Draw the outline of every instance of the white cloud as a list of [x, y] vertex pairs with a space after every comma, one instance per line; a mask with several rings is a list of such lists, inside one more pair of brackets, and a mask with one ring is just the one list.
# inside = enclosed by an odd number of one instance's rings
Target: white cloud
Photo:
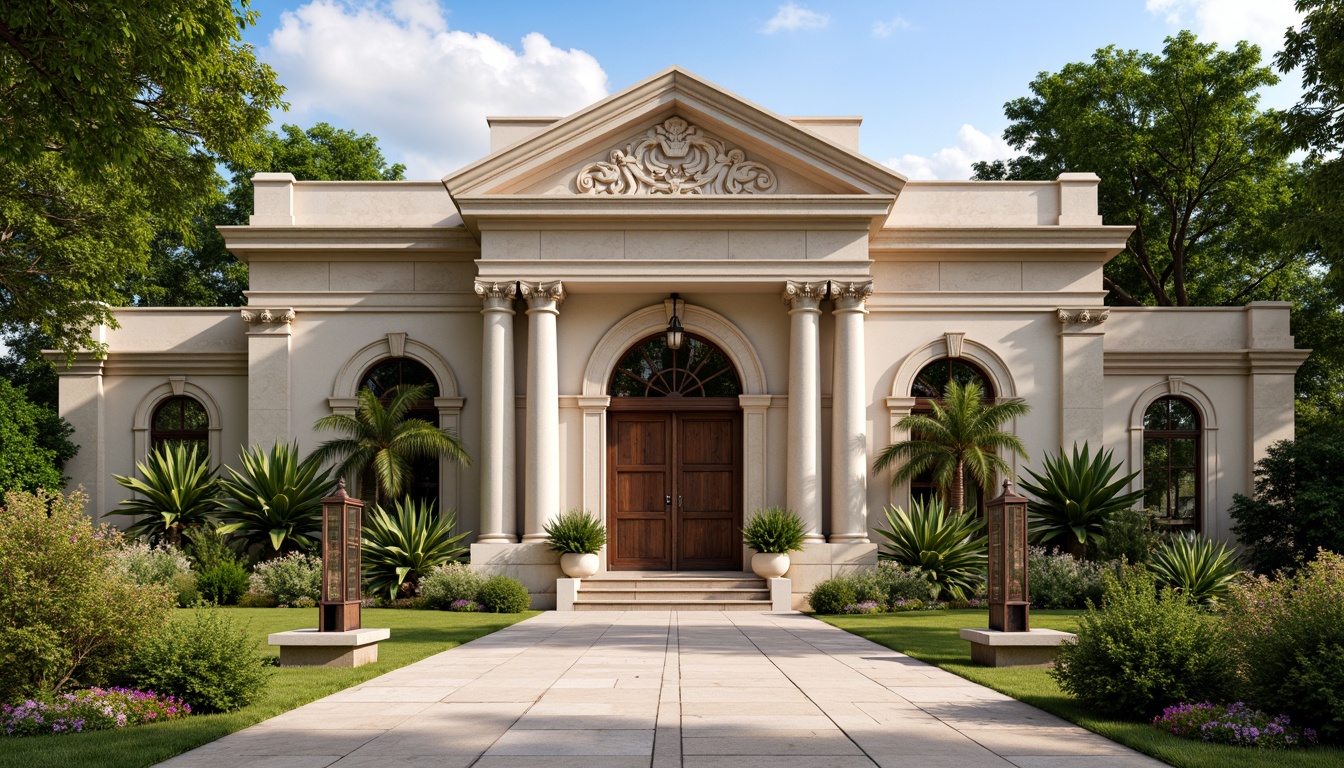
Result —
[[898, 30], [910, 27], [910, 22], [898, 16], [890, 20], [873, 22], [872, 31], [873, 36], [880, 38], [886, 38], [890, 36]]
[[1001, 138], [988, 135], [967, 124], [963, 124], [958, 131], [955, 145], [941, 149], [927, 156], [908, 154], [886, 161], [886, 165], [914, 180], [967, 180], [973, 175], [972, 162], [1011, 158], [1018, 154]]
[[780, 6], [775, 16], [771, 18], [760, 31], [765, 34], [772, 34], [779, 31], [795, 31], [803, 29], [819, 29], [827, 27], [830, 20], [829, 16], [808, 9], [791, 2]]
[[1176, 27], [1192, 29], [1202, 40], [1216, 42], [1222, 47], [1231, 47], [1238, 41], [1247, 40], [1260, 46], [1266, 59], [1282, 48], [1285, 29], [1301, 22], [1302, 15], [1294, 9], [1294, 0], [1146, 0], [1146, 8], [1149, 13], [1162, 16], [1167, 23]]
[[608, 95], [607, 75], [595, 58], [582, 50], [557, 48], [545, 36], [534, 32], [521, 39], [521, 52], [485, 34], [450, 29], [444, 12], [435, 0], [394, 0], [384, 5], [354, 5], [335, 0], [315, 0], [283, 14], [280, 26], [272, 33], [260, 56], [277, 70], [279, 80], [287, 86], [291, 112], [280, 119], [305, 125], [321, 120], [377, 136], [388, 160], [408, 165], [407, 178], [437, 178], [485, 155], [488, 149], [487, 115], [566, 115]]

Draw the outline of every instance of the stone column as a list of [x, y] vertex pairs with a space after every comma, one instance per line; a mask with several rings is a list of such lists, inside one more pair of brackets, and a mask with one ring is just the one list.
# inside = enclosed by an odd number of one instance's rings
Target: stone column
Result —
[[258, 445], [268, 448], [277, 441], [286, 442], [291, 440], [290, 410], [291, 404], [291, 334], [295, 313], [293, 309], [246, 309], [241, 310], [241, 317], [248, 325], [248, 446]]
[[1104, 331], [1101, 326], [1109, 316], [1109, 310], [1098, 308], [1060, 309], [1056, 313], [1061, 324], [1060, 337], [1061, 372], [1060, 421], [1060, 445], [1062, 450], [1071, 450], [1074, 444], [1089, 443], [1094, 452], [1102, 450], [1104, 439], [1103, 421], [1104, 387]]
[[791, 320], [791, 336], [789, 368], [786, 503], [802, 519], [808, 542], [822, 542], [821, 495], [820, 384], [819, 337], [820, 302], [825, 296], [827, 285], [825, 281], [812, 283], [787, 281], [782, 298], [789, 309]]
[[867, 487], [868, 465], [866, 423], [864, 320], [866, 298], [873, 292], [873, 281], [846, 283], [831, 282], [829, 293], [834, 302], [835, 330], [832, 413], [830, 542], [867, 542]]
[[512, 306], [517, 296], [517, 283], [475, 283], [475, 292], [483, 300], [482, 389], [482, 421], [480, 467], [481, 496], [480, 543], [517, 543], [515, 437], [515, 394], [513, 320], [515, 313]]
[[565, 297], [562, 282], [520, 283], [523, 298], [528, 302], [529, 334], [526, 413], [524, 541], [545, 540], [544, 526], [560, 512], [560, 458], [558, 372], [558, 355], [556, 321], [559, 306]]

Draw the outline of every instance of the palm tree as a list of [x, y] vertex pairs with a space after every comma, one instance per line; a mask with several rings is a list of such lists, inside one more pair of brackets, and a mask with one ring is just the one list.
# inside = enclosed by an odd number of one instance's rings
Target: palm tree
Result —
[[402, 497], [413, 481], [411, 463], [415, 459], [446, 457], [469, 466], [470, 458], [458, 437], [421, 419], [405, 418], [410, 408], [429, 393], [429, 385], [397, 386], [389, 391], [386, 404], [369, 387], [359, 390], [355, 414], [333, 414], [319, 419], [315, 425], [316, 430], [342, 432], [344, 437], [324, 442], [314, 454], [322, 462], [338, 462], [337, 476], [356, 477], [371, 467], [375, 483], [374, 502], [379, 503], [383, 497], [395, 499]]
[[968, 471], [983, 491], [990, 491], [998, 473], [1010, 473], [1010, 467], [997, 453], [1004, 448], [1026, 458], [1025, 446], [1017, 436], [1001, 431], [1002, 424], [1029, 412], [1029, 407], [1019, 399], [985, 403], [983, 389], [975, 381], [963, 385], [954, 381], [949, 384], [942, 402], [932, 402], [932, 415], [914, 414], [901, 418], [896, 427], [909, 431], [911, 438], [889, 445], [876, 459], [873, 470], [881, 471], [904, 460], [892, 477], [893, 484], [900, 484], [929, 470], [952, 510], [963, 511], [965, 502], [965, 476]]

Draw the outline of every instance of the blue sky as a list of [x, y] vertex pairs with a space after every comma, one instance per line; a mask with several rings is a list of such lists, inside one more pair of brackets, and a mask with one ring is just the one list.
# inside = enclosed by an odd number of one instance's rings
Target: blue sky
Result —
[[[261, 21], [245, 35], [289, 89], [290, 112], [275, 119], [307, 126], [320, 120], [378, 136], [390, 161], [407, 163], [409, 178], [436, 178], [486, 153], [485, 115], [565, 115], [675, 63], [755, 102], [783, 115], [862, 115], [862, 152], [915, 178], [966, 178], [970, 161], [1010, 156], [1001, 139], [1004, 101], [1026, 94], [1028, 83], [1039, 73], [1084, 60], [1105, 44], [1156, 52], [1165, 37], [1185, 27], [1226, 47], [1243, 38], [1261, 44], [1267, 58], [1281, 46], [1283, 29], [1296, 21], [1291, 0], [1022, 0], [1011, 2], [790, 2], [747, 0], [711, 2], [457, 2], [430, 0], [256, 0]], [[1301, 88], [1295, 73], [1264, 94], [1264, 106], [1286, 107], [1295, 102]]]

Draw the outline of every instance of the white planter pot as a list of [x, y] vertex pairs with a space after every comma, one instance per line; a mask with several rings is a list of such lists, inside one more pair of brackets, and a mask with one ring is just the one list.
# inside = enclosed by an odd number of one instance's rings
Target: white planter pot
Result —
[[753, 555], [751, 564], [753, 572], [758, 576], [766, 579], [782, 577], [788, 570], [790, 566], [790, 559], [788, 553], [757, 553]]
[[597, 554], [589, 553], [584, 554], [572, 553], [563, 553], [560, 562], [561, 569], [569, 578], [586, 578], [595, 574], [599, 568], [599, 559]]

